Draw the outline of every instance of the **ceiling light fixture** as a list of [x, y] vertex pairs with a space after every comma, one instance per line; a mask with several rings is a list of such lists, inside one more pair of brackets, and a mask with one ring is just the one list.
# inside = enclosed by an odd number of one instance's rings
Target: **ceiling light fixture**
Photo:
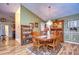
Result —
[[48, 6], [49, 15], [48, 13], [49, 17], [48, 15], [49, 18], [49, 22], [48, 20], [47, 25], [51, 26], [52, 25], [52, 21], [50, 20], [51, 14], [51, 6]]
[[50, 20], [51, 14], [51, 6], [48, 6], [48, 17]]
[[11, 5], [8, 3], [6, 3], [6, 5]]
[[51, 6], [48, 6], [48, 8], [51, 8]]

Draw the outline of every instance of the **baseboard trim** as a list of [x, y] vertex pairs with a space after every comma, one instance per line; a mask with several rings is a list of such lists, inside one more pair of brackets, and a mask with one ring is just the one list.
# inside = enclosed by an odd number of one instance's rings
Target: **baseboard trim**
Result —
[[79, 46], [79, 43], [75, 42], [67, 41], [63, 41], [65, 42], [73, 44], [78, 44]]

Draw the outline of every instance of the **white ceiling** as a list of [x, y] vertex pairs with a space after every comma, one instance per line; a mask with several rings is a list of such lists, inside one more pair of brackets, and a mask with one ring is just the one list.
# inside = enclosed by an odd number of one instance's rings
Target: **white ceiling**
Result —
[[[61, 17], [68, 16], [74, 14], [79, 13], [79, 4], [77, 3], [50, 3], [52, 4], [46, 3], [28, 3], [24, 4], [21, 5], [23, 5], [28, 9], [41, 18], [46, 21], [46, 20], [51, 19], [53, 19]], [[48, 8], [48, 6], [51, 6], [51, 8]]]
[[13, 21], [15, 17], [15, 13], [19, 6], [19, 4], [12, 3], [6, 4], [8, 3], [0, 3], [0, 17], [5, 17], [7, 19], [11, 19], [9, 20], [13, 19]]
[[6, 13], [15, 13], [19, 6], [19, 4], [13, 3], [0, 3], [0, 11], [2, 11]]
[[[79, 13], [79, 4], [77, 3], [49, 3], [51, 4], [47, 3], [27, 3], [23, 4], [25, 3], [21, 4], [24, 6], [35, 14], [41, 18], [46, 21], [46, 20], [50, 19], [61, 18], [59, 17], [69, 16], [70, 15]], [[20, 4], [12, 3], [6, 4], [8, 3], [0, 3], [0, 13], [1, 13], [8, 17], [14, 18], [14, 14], [18, 8]], [[51, 6], [51, 8], [50, 9], [47, 7]]]

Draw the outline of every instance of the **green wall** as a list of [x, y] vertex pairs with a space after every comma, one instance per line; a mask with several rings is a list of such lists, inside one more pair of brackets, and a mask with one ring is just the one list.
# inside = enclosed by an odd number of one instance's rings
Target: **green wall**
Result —
[[[68, 27], [68, 21], [75, 20], [79, 20], [79, 14], [75, 14], [73, 15], [60, 18], [56, 19], [59, 20], [64, 20], [64, 40], [67, 41], [75, 42], [79, 43], [79, 28], [77, 28], [77, 31], [70, 31]], [[72, 33], [73, 32], [75, 33]]]
[[33, 32], [34, 31], [35, 31], [39, 32], [40, 30], [40, 23], [43, 22], [42, 19], [37, 16], [30, 11], [26, 8], [23, 6], [21, 6], [21, 25], [28, 25], [30, 23], [36, 23], [34, 22], [38, 23], [38, 28], [34, 28]]
[[[57, 19], [60, 20], [64, 20], [64, 39], [65, 41], [78, 42], [79, 44], [79, 35], [78, 33], [79, 31], [79, 27], [77, 32], [72, 33], [69, 29], [68, 26], [68, 21], [75, 20], [79, 20], [79, 14], [74, 14], [74, 15], [63, 17]], [[33, 23], [37, 22], [39, 25], [39, 27], [38, 28], [34, 28], [34, 31], [38, 31], [39, 33], [40, 29], [40, 23], [43, 22], [42, 19], [41, 19], [30, 11], [26, 8], [23, 6], [21, 6], [21, 25], [28, 25], [29, 23]], [[74, 33], [75, 33], [75, 34], [74, 35]]]

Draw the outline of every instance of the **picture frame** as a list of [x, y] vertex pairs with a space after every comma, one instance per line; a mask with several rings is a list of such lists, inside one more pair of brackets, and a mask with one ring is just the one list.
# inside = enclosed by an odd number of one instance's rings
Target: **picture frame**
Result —
[[6, 18], [1, 18], [0, 21], [2, 22], [6, 22]]
[[35, 23], [35, 27], [38, 28], [38, 23]]

